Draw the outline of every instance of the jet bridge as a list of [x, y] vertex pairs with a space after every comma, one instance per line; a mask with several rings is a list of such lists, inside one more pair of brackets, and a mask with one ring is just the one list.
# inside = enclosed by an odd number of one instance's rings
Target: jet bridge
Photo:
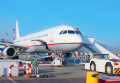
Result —
[[116, 59], [120, 59], [119, 57], [118, 57], [114, 54], [102, 46], [96, 42], [94, 38], [90, 37], [83, 37], [84, 39], [84, 45], [83, 46], [93, 52], [93, 53], [98, 52], [100, 53], [98, 54], [109, 54], [109, 59], [114, 59], [112, 58]]

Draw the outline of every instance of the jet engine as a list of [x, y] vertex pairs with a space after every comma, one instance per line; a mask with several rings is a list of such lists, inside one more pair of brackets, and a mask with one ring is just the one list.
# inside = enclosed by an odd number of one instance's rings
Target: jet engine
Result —
[[2, 53], [4, 57], [12, 58], [16, 56], [16, 49], [13, 47], [6, 47], [3, 51], [3, 53]]

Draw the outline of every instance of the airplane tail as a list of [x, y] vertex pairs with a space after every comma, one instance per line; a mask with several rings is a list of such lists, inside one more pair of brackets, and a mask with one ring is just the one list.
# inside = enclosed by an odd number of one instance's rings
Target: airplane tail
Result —
[[18, 25], [18, 21], [16, 19], [16, 39], [20, 38]]

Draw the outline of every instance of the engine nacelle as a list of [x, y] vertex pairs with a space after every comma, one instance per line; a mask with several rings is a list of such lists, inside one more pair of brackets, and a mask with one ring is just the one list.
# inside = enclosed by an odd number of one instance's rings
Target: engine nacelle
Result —
[[5, 57], [11, 57], [11, 58], [16, 56], [16, 49], [13, 47], [8, 47], [4, 49], [3, 54]]

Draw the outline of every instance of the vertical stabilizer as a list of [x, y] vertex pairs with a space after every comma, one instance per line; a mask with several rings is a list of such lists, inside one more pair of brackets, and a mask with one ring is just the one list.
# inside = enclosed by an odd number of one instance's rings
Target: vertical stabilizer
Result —
[[20, 38], [18, 25], [18, 21], [16, 19], [16, 39], [19, 38]]

